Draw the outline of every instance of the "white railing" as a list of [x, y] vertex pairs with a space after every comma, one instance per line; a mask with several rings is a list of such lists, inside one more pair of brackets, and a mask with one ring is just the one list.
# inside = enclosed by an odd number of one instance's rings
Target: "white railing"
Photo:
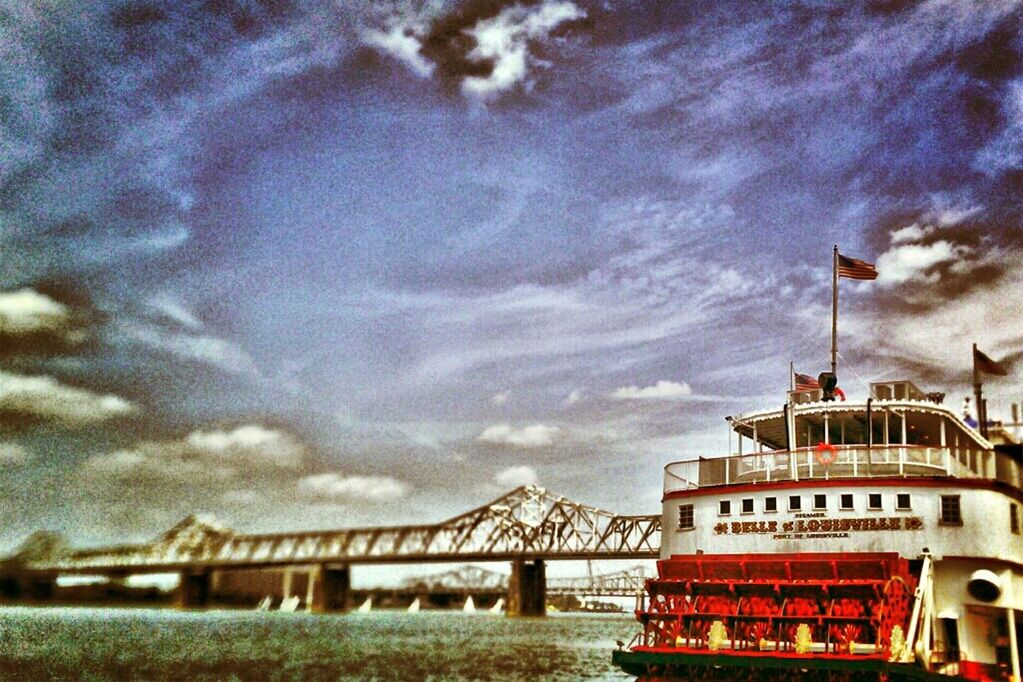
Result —
[[709, 486], [811, 479], [815, 480], [904, 476], [943, 476], [995, 480], [1023, 489], [1023, 474], [1020, 464], [1001, 452], [966, 448], [905, 445], [835, 445], [834, 451], [820, 450], [816, 447], [683, 461], [668, 464], [665, 468], [664, 493]]

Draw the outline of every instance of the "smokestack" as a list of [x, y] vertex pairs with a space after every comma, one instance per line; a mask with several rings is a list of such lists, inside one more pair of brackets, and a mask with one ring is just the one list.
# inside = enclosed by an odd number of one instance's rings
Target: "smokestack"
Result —
[[1012, 403], [1011, 407], [1012, 421], [1015, 424], [1019, 424], [1020, 420], [1019, 411], [1019, 403]]

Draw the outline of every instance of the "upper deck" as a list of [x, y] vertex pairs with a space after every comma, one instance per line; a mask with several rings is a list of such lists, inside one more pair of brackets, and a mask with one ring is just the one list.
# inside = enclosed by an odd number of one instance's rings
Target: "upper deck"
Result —
[[[739, 439], [739, 452], [723, 457], [693, 459], [670, 463], [665, 467], [664, 494], [703, 487], [788, 481], [912, 477], [939, 477], [993, 480], [1023, 489], [1023, 467], [1018, 460], [997, 450], [931, 394], [928, 398], [908, 382], [872, 385], [870, 400], [842, 402], [805, 401], [816, 395], [797, 395], [780, 410], [767, 411], [727, 418]], [[752, 442], [752, 452], [742, 452], [746, 439]], [[908, 390], [892, 390], [892, 386], [909, 386]], [[817, 455], [823, 443], [826, 451]]]

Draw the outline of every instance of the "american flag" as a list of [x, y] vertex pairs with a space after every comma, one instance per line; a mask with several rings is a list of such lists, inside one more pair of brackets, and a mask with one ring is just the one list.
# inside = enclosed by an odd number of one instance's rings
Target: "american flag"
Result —
[[819, 389], [820, 385], [817, 380], [810, 376], [805, 374], [795, 373], [794, 375], [795, 391], [807, 391]]
[[877, 278], [878, 274], [874, 265], [859, 259], [848, 257], [838, 254], [838, 276], [858, 280], [873, 280]]

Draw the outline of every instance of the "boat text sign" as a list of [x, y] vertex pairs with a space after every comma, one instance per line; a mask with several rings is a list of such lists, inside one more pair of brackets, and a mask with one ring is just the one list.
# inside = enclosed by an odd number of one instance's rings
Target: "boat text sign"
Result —
[[720, 522], [713, 527], [716, 535], [737, 535], [768, 534], [778, 540], [824, 538], [848, 538], [851, 533], [862, 532], [907, 531], [923, 530], [924, 524], [920, 517], [870, 517], [848, 518], [829, 518], [823, 513], [818, 514], [801, 514], [802, 518], [787, 521], [767, 520]]

